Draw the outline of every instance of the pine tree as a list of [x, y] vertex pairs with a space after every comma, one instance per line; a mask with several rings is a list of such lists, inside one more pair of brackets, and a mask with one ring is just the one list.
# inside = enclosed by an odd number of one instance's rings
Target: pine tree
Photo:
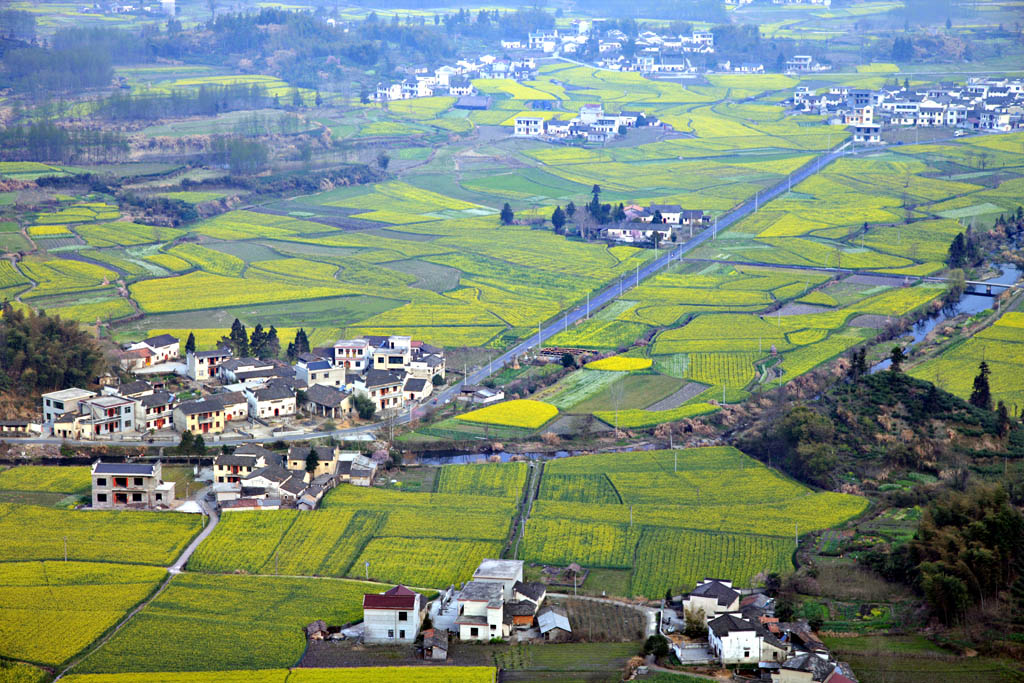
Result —
[[310, 352], [310, 348], [307, 335], [303, 328], [300, 328], [296, 333], [294, 344], [294, 356], [297, 357], [302, 354]]
[[277, 358], [280, 354], [280, 343], [277, 331], [275, 327], [272, 324], [266, 336], [266, 338], [263, 347], [263, 357], [268, 358]]
[[190, 332], [185, 345], [185, 350], [186, 354], [190, 353], [194, 353], [196, 349], [196, 344], [194, 332]]
[[951, 268], [963, 268], [966, 260], [966, 250], [964, 234], [959, 232], [953, 240], [949, 248], [947, 262]]
[[503, 225], [511, 225], [514, 219], [514, 213], [510, 206], [510, 204], [506, 202], [503, 207], [500, 213], [500, 220]]
[[560, 205], [558, 205], [552, 214], [551, 219], [555, 232], [560, 234], [566, 222], [566, 218], [565, 213]]
[[261, 323], [257, 323], [252, 331], [249, 342], [250, 353], [253, 357], [262, 358], [264, 351], [264, 347], [266, 340], [266, 334], [264, 331]]
[[890, 355], [890, 371], [897, 373], [902, 372], [902, 364], [907, 358], [901, 346], [896, 346], [892, 348]]
[[1008, 410], [1004, 402], [1000, 400], [997, 407], [997, 423], [1000, 436], [1004, 437], [1009, 433], [1011, 424]]
[[982, 361], [979, 366], [979, 373], [975, 378], [973, 384], [973, 389], [969, 399], [970, 404], [983, 409], [988, 410], [992, 410], [992, 400], [989, 382], [990, 369], [986, 362]]
[[236, 318], [233, 323], [227, 341], [236, 357], [245, 357], [249, 355], [249, 338], [245, 326]]
[[576, 211], [576, 205], [571, 200], [566, 207], [566, 212], [567, 216], [571, 219], [574, 215]]

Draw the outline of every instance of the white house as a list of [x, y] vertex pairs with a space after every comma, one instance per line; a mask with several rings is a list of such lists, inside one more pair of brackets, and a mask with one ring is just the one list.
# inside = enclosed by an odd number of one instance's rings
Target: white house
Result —
[[705, 578], [699, 582], [696, 586], [683, 600], [684, 612], [692, 610], [704, 610], [705, 621], [709, 621], [722, 614], [739, 611], [740, 605], [740, 595], [732, 586], [732, 581], [719, 579]]
[[504, 607], [505, 602], [502, 583], [475, 580], [466, 583], [459, 595], [459, 613], [455, 621], [461, 640], [480, 640], [487, 641], [493, 638], [507, 638], [511, 632], [511, 624], [505, 624]]
[[76, 411], [81, 401], [95, 397], [97, 392], [78, 388], [70, 388], [42, 394], [43, 412], [43, 419], [45, 423], [51, 423], [66, 412]]
[[780, 640], [759, 623], [748, 621], [734, 614], [723, 614], [708, 622], [708, 636], [709, 646], [723, 666], [736, 665], [758, 665], [762, 663], [780, 665], [788, 657], [788, 646]]
[[308, 360], [301, 357], [294, 366], [295, 378], [303, 382], [308, 386], [321, 385], [335, 387], [344, 387], [347, 371], [345, 367], [333, 365], [329, 360], [324, 359]]
[[232, 352], [224, 349], [215, 349], [217, 350], [189, 352], [186, 357], [188, 377], [196, 381], [204, 381], [219, 376], [219, 366], [232, 357]]
[[514, 122], [514, 136], [519, 137], [534, 137], [542, 135], [545, 129], [545, 122], [543, 117], [537, 116], [516, 116]]
[[156, 365], [178, 359], [180, 355], [179, 339], [169, 334], [162, 334], [127, 345], [124, 350], [131, 351], [143, 349], [150, 351], [145, 365]]
[[502, 600], [509, 601], [515, 599], [514, 590], [516, 583], [523, 581], [523, 561], [506, 559], [484, 559], [474, 572], [472, 582], [500, 584], [502, 588]]
[[296, 401], [295, 392], [286, 385], [277, 383], [271, 383], [264, 387], [256, 389], [246, 389], [245, 394], [247, 399], [249, 416], [263, 419], [294, 415], [296, 411]]
[[398, 585], [384, 593], [376, 594], [364, 594], [363, 606], [364, 614], [364, 641], [368, 643], [410, 643], [416, 640], [422, 621], [422, 612], [425, 606], [422, 596], [402, 585]]

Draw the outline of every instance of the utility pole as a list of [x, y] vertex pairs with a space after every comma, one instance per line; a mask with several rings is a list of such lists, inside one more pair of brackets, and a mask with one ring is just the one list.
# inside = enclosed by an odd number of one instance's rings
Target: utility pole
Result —
[[640, 285], [639, 284], [639, 262], [636, 267], [636, 286]]
[[798, 526], [798, 522], [795, 522], [795, 546], [798, 546], [799, 542]]
[[[677, 468], [678, 454], [674, 452], [674, 473], [677, 473]], [[670, 433], [670, 437], [671, 439], [671, 435]], [[671, 448], [671, 444], [670, 442], [670, 446]]]
[[538, 351], [539, 351], [542, 341], [541, 337], [542, 335], [541, 328], [542, 324], [538, 322], [538, 343], [537, 341]]
[[365, 577], [367, 581], [369, 579], [368, 574], [368, 570], [370, 563], [368, 560], [364, 562], [365, 568]]
[[630, 504], [630, 528], [632, 528], [633, 524], [633, 506], [634, 505]]

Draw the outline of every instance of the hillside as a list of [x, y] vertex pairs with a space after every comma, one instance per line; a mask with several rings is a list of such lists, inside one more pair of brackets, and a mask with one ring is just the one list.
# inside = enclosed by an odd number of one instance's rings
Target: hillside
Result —
[[817, 399], [791, 406], [780, 416], [766, 411], [736, 436], [737, 447], [804, 480], [827, 487], [862, 492], [910, 489], [916, 484], [939, 480], [965, 480], [970, 473], [984, 477], [1006, 473], [1010, 483], [1020, 480], [1020, 458], [1024, 457], [1024, 427], [1014, 419], [1001, 435], [997, 412], [980, 409], [922, 380], [886, 371], [860, 378], [854, 382], [840, 381], [823, 391]]

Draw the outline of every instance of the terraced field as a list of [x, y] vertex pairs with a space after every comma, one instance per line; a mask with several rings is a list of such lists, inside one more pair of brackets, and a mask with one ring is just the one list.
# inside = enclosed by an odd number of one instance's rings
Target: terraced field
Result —
[[520, 555], [530, 561], [632, 570], [631, 593], [653, 598], [664, 594], [665, 589], [687, 588], [706, 575], [728, 576], [745, 585], [758, 573], [789, 570], [795, 523], [801, 532], [831, 527], [859, 514], [868, 506], [864, 498], [832, 493], [813, 493], [802, 485], [785, 478], [731, 447], [607, 454], [561, 459], [546, 463], [538, 499], [529, 520]]

